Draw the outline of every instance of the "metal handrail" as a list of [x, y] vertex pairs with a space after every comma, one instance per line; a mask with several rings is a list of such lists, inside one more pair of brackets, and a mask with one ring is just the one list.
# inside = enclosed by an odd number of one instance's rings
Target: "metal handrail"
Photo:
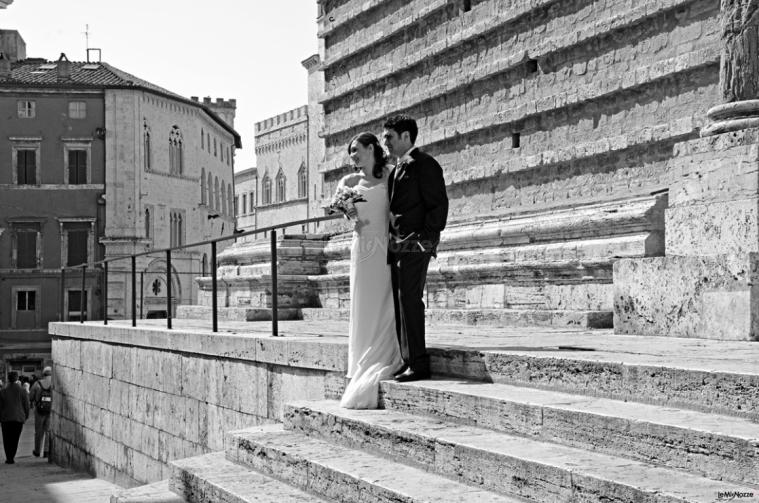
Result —
[[277, 230], [309, 223], [327, 221], [343, 218], [340, 214], [324, 216], [286, 222], [265, 227], [187, 244], [105, 259], [99, 261], [71, 266], [61, 267], [61, 285], [60, 300], [61, 320], [63, 320], [66, 270], [82, 270], [82, 281], [80, 297], [80, 323], [84, 323], [86, 274], [87, 268], [95, 268], [102, 265], [104, 286], [102, 291], [101, 304], [104, 325], [108, 324], [107, 308], [108, 294], [107, 284], [108, 276], [108, 264], [116, 261], [130, 259], [131, 263], [131, 275], [132, 289], [131, 293], [132, 319], [132, 326], [137, 327], [136, 306], [136, 257], [166, 253], [167, 311], [167, 329], [172, 329], [171, 300], [171, 251], [179, 250], [211, 244], [211, 262], [210, 266], [212, 279], [212, 332], [218, 332], [217, 266], [217, 242], [224, 241], [267, 232], [271, 232], [271, 279], [272, 336], [278, 336], [278, 299], [277, 276], [277, 246], [276, 242]]

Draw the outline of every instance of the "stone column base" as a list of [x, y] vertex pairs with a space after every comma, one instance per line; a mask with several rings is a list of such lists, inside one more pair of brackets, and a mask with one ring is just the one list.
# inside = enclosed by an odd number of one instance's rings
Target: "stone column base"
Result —
[[729, 340], [759, 340], [759, 253], [748, 253], [739, 255], [696, 256], [676, 256], [618, 260], [614, 266], [614, 331], [619, 334], [649, 335]]

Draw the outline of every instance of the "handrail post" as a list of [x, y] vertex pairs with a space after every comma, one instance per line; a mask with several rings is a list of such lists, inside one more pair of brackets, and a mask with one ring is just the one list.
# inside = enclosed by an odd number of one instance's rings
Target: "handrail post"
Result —
[[86, 292], [85, 288], [86, 278], [86, 263], [82, 267], [82, 279], [80, 297], [80, 324], [84, 324], [85, 306], [85, 296]]
[[277, 337], [278, 335], [278, 299], [277, 276], [277, 254], [276, 233], [276, 229], [272, 229], [271, 234], [271, 288], [272, 328], [272, 336]]
[[60, 297], [60, 321], [66, 321], [64, 312], [65, 300], [65, 278], [66, 274], [65, 271], [65, 267], [61, 267], [61, 272]]
[[132, 288], [131, 302], [132, 308], [132, 326], [137, 327], [136, 316], [136, 258], [133, 254], [131, 257], [131, 266]]
[[108, 262], [103, 262], [103, 277], [102, 310], [104, 321], [104, 325], [108, 324], [107, 316], [108, 294]]
[[171, 297], [172, 293], [171, 282], [171, 251], [170, 249], [166, 251], [166, 272], [167, 294], [167, 329], [172, 329], [172, 312]]
[[139, 319], [144, 319], [143, 306], [144, 308], [144, 290], [145, 292], [144, 283], [144, 277], [145, 271], [140, 271], [140, 300], [139, 315]]
[[211, 241], [211, 262], [212, 284], [212, 332], [218, 332], [218, 310], [217, 287], [217, 268], [216, 264], [217, 260], [217, 241]]

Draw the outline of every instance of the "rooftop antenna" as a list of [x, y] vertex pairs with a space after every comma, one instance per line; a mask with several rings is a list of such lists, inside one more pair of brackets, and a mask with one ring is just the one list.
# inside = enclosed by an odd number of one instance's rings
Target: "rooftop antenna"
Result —
[[86, 45], [86, 59], [87, 63], [92, 63], [90, 56], [91, 52], [97, 52], [97, 61], [93, 61], [96, 63], [100, 63], [102, 58], [101, 49], [97, 48], [90, 48], [89, 43], [89, 37], [90, 33], [88, 24], [85, 25], [85, 31], [82, 33], [85, 35]]
[[87, 23], [85, 26], [85, 31], [83, 32], [85, 36], [86, 44], [87, 61], [89, 62], [89, 26]]

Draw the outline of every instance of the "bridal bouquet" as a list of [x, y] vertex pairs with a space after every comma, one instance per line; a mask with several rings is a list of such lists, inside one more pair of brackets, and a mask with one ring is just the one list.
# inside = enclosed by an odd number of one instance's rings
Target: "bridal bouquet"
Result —
[[337, 190], [330, 203], [327, 207], [329, 214], [335, 213], [338, 211], [342, 212], [347, 217], [348, 213], [355, 209], [355, 203], [367, 201], [356, 189], [351, 187], [341, 186]]

